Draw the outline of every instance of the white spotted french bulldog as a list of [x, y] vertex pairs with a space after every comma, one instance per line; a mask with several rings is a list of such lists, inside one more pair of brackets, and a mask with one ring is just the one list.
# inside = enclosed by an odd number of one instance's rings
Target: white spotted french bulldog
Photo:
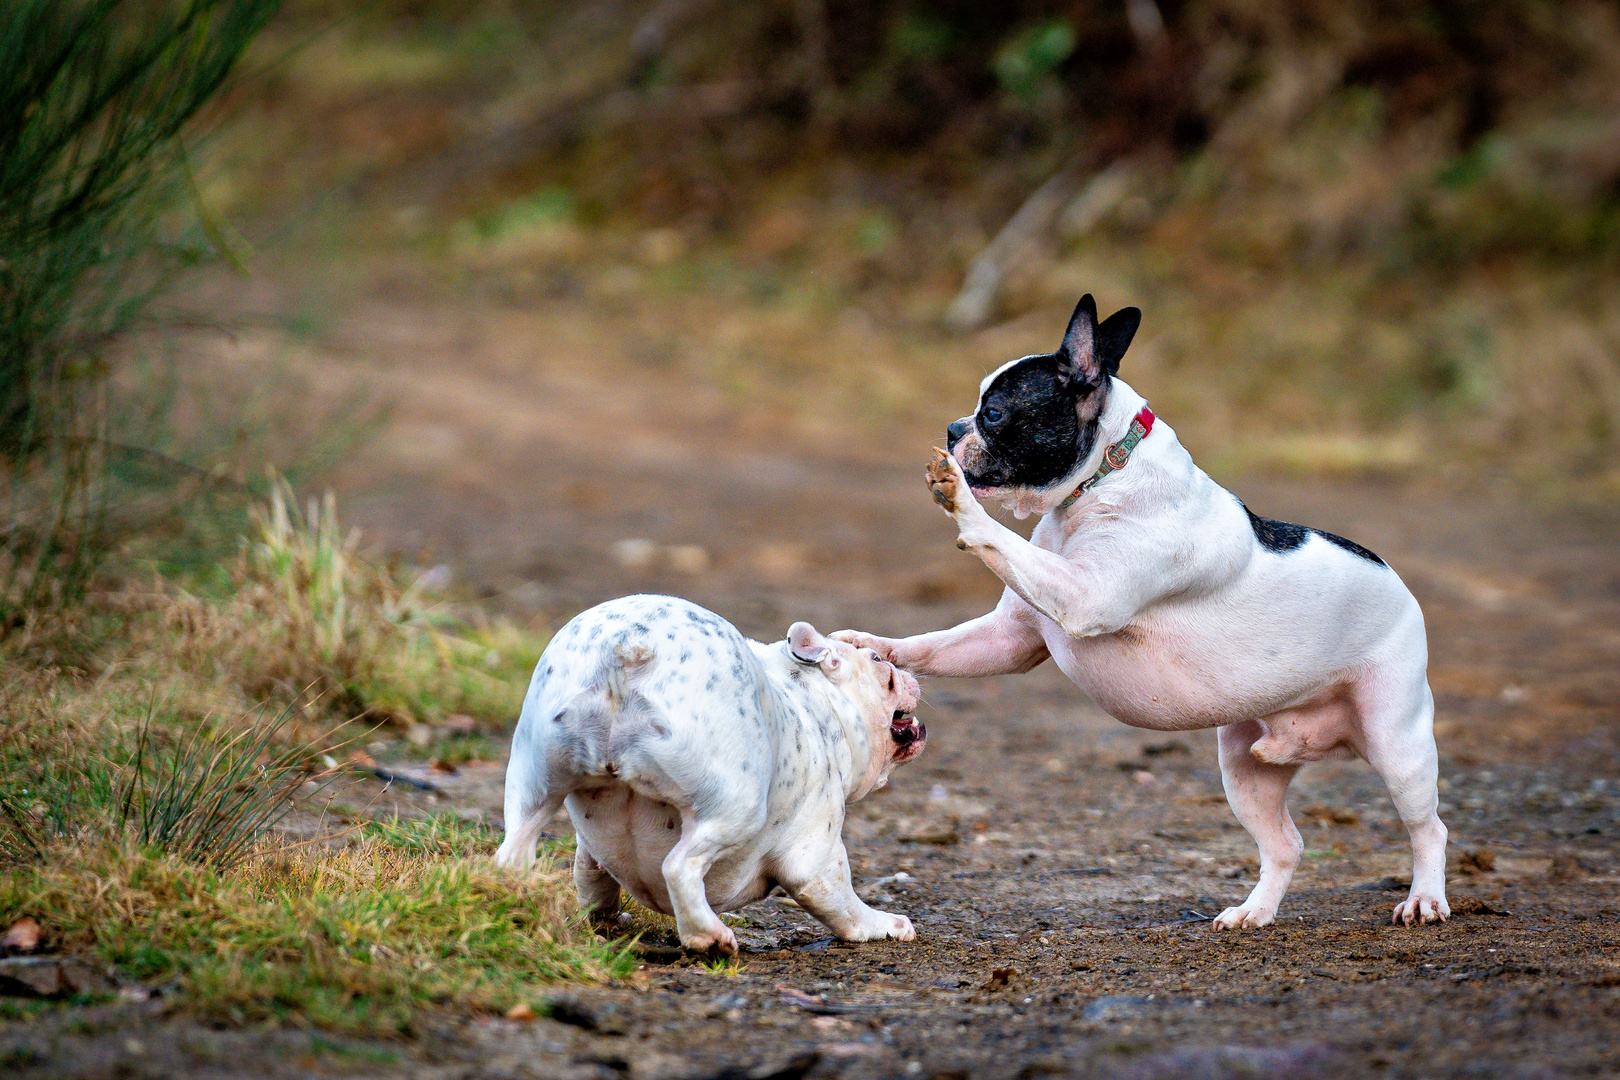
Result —
[[532, 862], [541, 830], [565, 804], [578, 836], [573, 875], [581, 903], [598, 920], [619, 912], [621, 886], [646, 907], [674, 916], [683, 947], [736, 953], [736, 935], [715, 914], [760, 900], [777, 884], [843, 940], [914, 939], [908, 918], [873, 910], [855, 895], [841, 833], [846, 805], [885, 785], [892, 768], [918, 757], [926, 742], [926, 727], [911, 714], [919, 701], [918, 681], [871, 651], [825, 638], [806, 622], [794, 623], [784, 641], [769, 645], [749, 640], [719, 615], [670, 596], [636, 595], [605, 602], [575, 617], [552, 639], [537, 664], [513, 739], [505, 787], [506, 838], [495, 856], [502, 865], [522, 867]]
[[[1173, 432], [1115, 372], [1141, 320], [1137, 308], [1124, 308], [1098, 325], [1094, 299], [1080, 300], [1057, 352], [1012, 360], [983, 379], [975, 412], [948, 425], [948, 454], [939, 450], [926, 475], [932, 493], [958, 527], [958, 546], [978, 556], [1007, 586], [994, 611], [951, 629], [896, 640], [848, 630], [835, 635], [923, 676], [978, 676], [1029, 671], [1048, 658], [1105, 710], [1128, 725], [1157, 731], [1217, 727], [1219, 758], [1229, 806], [1260, 847], [1261, 873], [1248, 899], [1214, 918], [1220, 930], [1271, 924], [1304, 848], [1285, 804], [1285, 791], [1300, 764], [1332, 756], [1360, 756], [1382, 775], [1411, 840], [1415, 864], [1409, 896], [1393, 909], [1396, 923], [1444, 921], [1450, 914], [1444, 880], [1447, 831], [1437, 814], [1437, 758], [1423, 616], [1417, 602], [1393, 570], [1372, 552], [1331, 533], [1258, 517], [1196, 466]], [[1027, 541], [987, 514], [981, 498], [1042, 518]]]

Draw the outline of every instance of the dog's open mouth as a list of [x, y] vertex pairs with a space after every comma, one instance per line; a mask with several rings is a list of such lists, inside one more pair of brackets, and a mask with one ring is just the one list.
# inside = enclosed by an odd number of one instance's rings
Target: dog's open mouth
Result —
[[907, 714], [901, 710], [896, 710], [891, 721], [891, 736], [898, 747], [907, 747], [926, 737], [926, 726], [915, 717]]

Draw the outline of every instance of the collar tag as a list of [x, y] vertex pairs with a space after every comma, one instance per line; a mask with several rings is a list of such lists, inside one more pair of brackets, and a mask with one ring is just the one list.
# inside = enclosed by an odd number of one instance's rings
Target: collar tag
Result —
[[1094, 475], [1077, 486], [1071, 494], [1059, 505], [1058, 509], [1066, 509], [1110, 473], [1124, 468], [1128, 463], [1131, 453], [1153, 428], [1155, 417], [1150, 408], [1145, 405], [1134, 418], [1126, 435], [1119, 442], [1109, 445], [1103, 455], [1103, 463]]

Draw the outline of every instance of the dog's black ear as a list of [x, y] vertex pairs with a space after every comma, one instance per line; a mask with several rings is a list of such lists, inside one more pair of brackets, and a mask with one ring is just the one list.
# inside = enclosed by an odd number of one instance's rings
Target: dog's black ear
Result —
[[1098, 361], [1097, 340], [1097, 308], [1091, 293], [1081, 298], [1072, 315], [1062, 342], [1056, 354], [1060, 362], [1060, 374], [1068, 381], [1094, 384], [1098, 382], [1102, 372]]
[[1121, 360], [1140, 325], [1142, 312], [1137, 307], [1128, 307], [1118, 310], [1097, 327], [1095, 349], [1103, 375], [1110, 376], [1117, 374]]

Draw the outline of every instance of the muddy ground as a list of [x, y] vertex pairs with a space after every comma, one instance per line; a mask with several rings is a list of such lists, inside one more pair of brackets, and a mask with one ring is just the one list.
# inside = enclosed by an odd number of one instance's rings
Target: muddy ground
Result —
[[[914, 920], [916, 942], [843, 945], [793, 907], [770, 900], [746, 910], [740, 970], [718, 974], [653, 935], [635, 985], [568, 991], [551, 1020], [432, 1020], [413, 1043], [369, 1043], [297, 1032], [211, 1031], [156, 1017], [161, 1005], [108, 1006], [0, 1029], [10, 1076], [406, 1075], [420, 1077], [1293, 1077], [1566, 1077], [1620, 1075], [1620, 765], [1620, 534], [1614, 518], [1530, 502], [1482, 487], [1462, 495], [1422, 476], [1394, 481], [1231, 480], [1256, 512], [1332, 529], [1379, 551], [1409, 582], [1428, 614], [1443, 773], [1441, 810], [1452, 834], [1451, 923], [1399, 929], [1388, 922], [1410, 868], [1408, 843], [1377, 778], [1362, 764], [1323, 763], [1302, 771], [1290, 799], [1308, 854], [1272, 928], [1217, 935], [1206, 918], [1247, 894], [1258, 863], [1221, 794], [1212, 732], [1166, 735], [1125, 728], [1088, 705], [1050, 664], [1024, 677], [925, 683], [929, 751], [851, 813], [846, 832], [857, 883], [869, 900]], [[379, 300], [353, 309], [307, 359], [321, 380], [363, 382], [394, 402], [386, 427], [340, 471], [341, 504], [374, 544], [456, 570], [459, 587], [491, 610], [554, 622], [590, 603], [631, 590], [671, 591], [712, 607], [755, 636], [774, 639], [796, 618], [893, 634], [943, 626], [984, 611], [998, 591], [986, 572], [961, 552], [919, 480], [930, 432], [874, 429], [775, 432], [731, 399], [547, 332], [547, 312], [440, 310]], [[489, 761], [447, 779], [436, 805], [499, 814], [500, 764]], [[615, 543], [652, 540], [651, 563], [629, 566]], [[972, 403], [940, 401], [940, 426]]]

